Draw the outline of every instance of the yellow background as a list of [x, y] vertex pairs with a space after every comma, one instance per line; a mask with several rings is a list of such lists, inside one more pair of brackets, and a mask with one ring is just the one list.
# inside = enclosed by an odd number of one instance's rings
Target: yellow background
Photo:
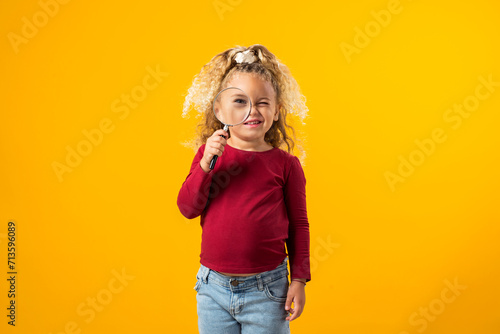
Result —
[[[252, 0], [103, 2], [73, 0], [59, 6], [57, 13], [44, 22], [39, 1], [3, 1], [0, 5], [0, 185], [1, 333], [197, 333], [195, 285], [199, 261], [201, 230], [198, 219], [186, 220], [176, 206], [177, 193], [188, 172], [194, 152], [180, 144], [193, 136], [197, 117], [181, 118], [183, 99], [194, 75], [217, 53], [237, 45], [263, 44], [290, 68], [306, 97], [311, 116], [305, 120], [307, 197], [311, 236], [312, 281], [306, 286], [307, 300], [303, 315], [291, 323], [292, 333], [381, 333], [385, 334], [442, 333], [496, 334], [500, 332], [499, 199], [499, 126], [500, 85], [455, 129], [443, 117], [448, 109], [474, 95], [480, 76], [500, 82], [498, 1], [402, 1], [386, 26], [377, 31], [371, 11], [387, 10], [392, 5], [386, 1], [315, 1], [297, 2]], [[75, 149], [85, 138], [82, 131], [96, 129], [105, 118], [111, 120], [114, 127], [71, 172], [64, 173], [61, 183], [53, 169], [53, 162], [65, 163], [67, 146]], [[403, 181], [390, 188], [384, 173], [398, 173], [399, 155], [407, 159], [418, 148], [414, 141], [428, 139], [435, 128], [442, 128], [447, 138]], [[7, 326], [7, 222], [17, 223], [17, 327]], [[148, 73], [147, 67], [169, 73], [125, 118], [112, 110], [112, 103], [141, 84]], [[356, 29], [372, 28], [370, 41], [347, 59], [341, 50], [342, 43], [355, 44]], [[25, 18], [32, 22], [38, 18], [38, 32], [15, 49], [8, 36], [21, 36]], [[78, 308], [97, 296], [106, 302], [92, 320], [78, 313]], [[112, 272], [124, 270], [131, 277], [118, 293], [110, 293], [109, 284], [120, 285]], [[456, 295], [445, 289], [456, 280], [463, 287]], [[430, 317], [419, 315], [427, 309]]]

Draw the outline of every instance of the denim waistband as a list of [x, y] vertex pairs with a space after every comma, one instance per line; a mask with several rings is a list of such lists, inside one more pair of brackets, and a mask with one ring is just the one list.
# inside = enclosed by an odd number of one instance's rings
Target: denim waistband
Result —
[[258, 285], [259, 290], [261, 290], [264, 284], [268, 283], [281, 278], [286, 277], [289, 273], [287, 266], [288, 256], [274, 269], [250, 276], [227, 276], [219, 273], [201, 264], [197, 277], [197, 278], [207, 284], [209, 277], [210, 280], [219, 285], [233, 290], [236, 289], [248, 289]]

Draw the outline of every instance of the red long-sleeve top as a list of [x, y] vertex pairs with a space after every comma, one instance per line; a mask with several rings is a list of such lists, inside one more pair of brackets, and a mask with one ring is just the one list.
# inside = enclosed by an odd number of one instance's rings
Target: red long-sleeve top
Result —
[[204, 143], [199, 149], [193, 160], [190, 171], [182, 185], [177, 200], [178, 207], [184, 216], [191, 219], [201, 215], [202, 238], [200, 258], [200, 263], [212, 270], [231, 273], [253, 273], [271, 270], [277, 267], [288, 254], [290, 264], [291, 278], [304, 278], [311, 281], [309, 254], [310, 239], [306, 205], [305, 176], [298, 158], [278, 148], [260, 152], [241, 150], [226, 144], [224, 152], [218, 159], [213, 170], [207, 173], [201, 168], [200, 163], [205, 147]]

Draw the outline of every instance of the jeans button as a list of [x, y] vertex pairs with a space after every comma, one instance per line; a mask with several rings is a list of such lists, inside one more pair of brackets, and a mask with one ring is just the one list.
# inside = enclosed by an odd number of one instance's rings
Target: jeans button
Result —
[[236, 286], [239, 284], [239, 281], [235, 280], [234, 279], [231, 283], [231, 285]]

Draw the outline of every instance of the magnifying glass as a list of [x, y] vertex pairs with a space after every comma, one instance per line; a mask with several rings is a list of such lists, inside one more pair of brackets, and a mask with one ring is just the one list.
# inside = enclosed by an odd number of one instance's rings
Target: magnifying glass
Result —
[[[252, 107], [251, 100], [245, 92], [239, 88], [235, 87], [229, 87], [220, 91], [216, 96], [213, 102], [213, 111], [217, 119], [224, 124], [224, 131], [228, 131], [228, 128], [242, 123], [249, 117]], [[218, 158], [216, 154], [212, 159], [209, 166], [212, 171]], [[221, 135], [222, 137], [226, 137]]]

